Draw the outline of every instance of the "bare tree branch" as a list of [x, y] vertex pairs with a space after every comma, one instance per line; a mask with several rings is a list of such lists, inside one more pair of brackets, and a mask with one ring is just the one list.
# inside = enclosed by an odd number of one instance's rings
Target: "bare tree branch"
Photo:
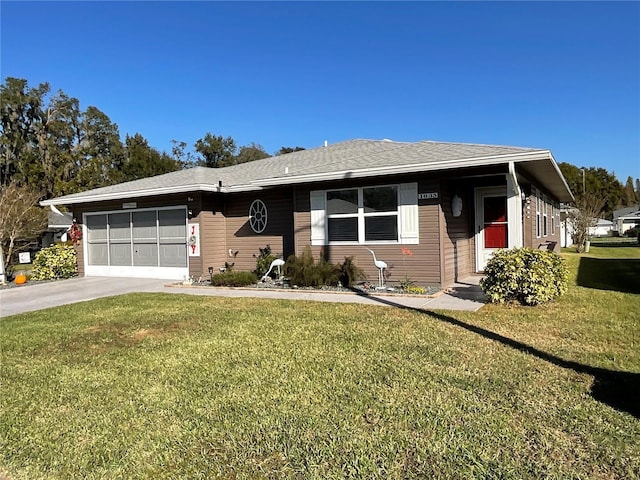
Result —
[[577, 246], [578, 252], [582, 252], [589, 235], [589, 228], [594, 227], [597, 223], [599, 217], [605, 204], [605, 199], [589, 193], [579, 196], [576, 200], [576, 208], [570, 212], [568, 218], [573, 226], [573, 243]]
[[2, 245], [3, 255], [2, 261], [6, 271], [11, 257], [19, 242], [34, 239], [46, 229], [47, 221], [47, 215], [46, 210], [38, 206], [38, 201], [41, 197], [40, 193], [28, 187], [22, 187], [12, 183], [7, 186], [0, 186], [0, 241]]

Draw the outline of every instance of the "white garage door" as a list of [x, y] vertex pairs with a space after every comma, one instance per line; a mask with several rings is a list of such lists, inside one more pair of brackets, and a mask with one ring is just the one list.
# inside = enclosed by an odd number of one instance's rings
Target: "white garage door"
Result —
[[186, 208], [169, 208], [93, 213], [84, 215], [84, 229], [85, 273], [89, 276], [114, 276], [173, 279], [183, 279], [188, 275], [187, 238], [187, 221]]

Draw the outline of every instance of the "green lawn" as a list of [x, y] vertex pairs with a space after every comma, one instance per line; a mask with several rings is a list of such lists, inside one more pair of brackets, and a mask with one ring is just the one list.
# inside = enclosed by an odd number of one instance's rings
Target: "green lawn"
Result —
[[[358, 305], [146, 294], [127, 295], [5, 318], [1, 325], [0, 470], [8, 479], [259, 478], [576, 478], [640, 478], [640, 296], [623, 289], [578, 286], [579, 271], [599, 267], [583, 259], [613, 256], [606, 247], [593, 247], [589, 255], [564, 253], [574, 274], [569, 293], [555, 302], [535, 308], [489, 305], [477, 312], [427, 312]], [[625, 258], [640, 259], [640, 249], [629, 246]]]

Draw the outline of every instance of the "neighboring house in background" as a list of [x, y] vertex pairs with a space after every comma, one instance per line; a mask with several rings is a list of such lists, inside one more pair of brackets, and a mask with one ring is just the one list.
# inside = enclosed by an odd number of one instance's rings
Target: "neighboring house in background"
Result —
[[594, 237], [603, 236], [609, 236], [614, 229], [614, 225], [611, 221], [604, 219], [597, 219], [594, 226], [590, 227], [588, 232], [589, 236], [596, 236]]
[[578, 210], [574, 207], [569, 207], [565, 205], [561, 205], [560, 216], [560, 246], [563, 248], [573, 245], [573, 236], [575, 231], [573, 221], [573, 216]]
[[625, 234], [626, 231], [633, 228], [637, 225], [640, 225], [640, 205], [636, 205], [634, 206], [628, 207], [617, 210], [613, 212], [613, 218], [614, 228], [621, 236]]
[[[218, 169], [197, 167], [43, 201], [42, 206], [68, 205], [83, 230], [83, 238], [77, 247], [80, 275], [124, 276], [180, 279], [207, 276], [210, 267], [216, 272], [228, 262], [235, 262], [235, 270], [254, 270], [259, 249], [269, 244], [273, 252], [285, 257], [310, 249], [316, 258], [321, 256], [334, 263], [342, 262], [346, 256], [354, 256], [356, 264], [371, 278], [378, 276], [368, 248], [388, 264], [388, 281], [393, 285], [407, 276], [419, 284], [447, 287], [459, 278], [482, 271], [493, 252], [501, 248], [547, 246], [559, 251], [560, 204], [574, 199], [550, 151], [541, 149], [425, 141], [408, 143], [385, 140], [353, 140]], [[411, 250], [410, 262], [402, 255]]]
[[73, 217], [71, 213], [64, 213], [56, 210], [51, 210], [48, 214], [48, 226], [41, 239], [40, 243], [40, 247], [43, 248], [50, 246], [58, 242], [67, 240], [67, 233], [72, 224]]
[[[573, 220], [574, 220], [573, 216], [579, 211], [574, 207], [561, 206], [560, 223], [560, 243], [561, 247], [568, 247], [574, 244], [573, 237], [575, 230]], [[588, 235], [592, 237], [605, 236], [612, 235], [614, 228], [613, 222], [603, 219], [593, 219], [593, 225], [588, 230]]]

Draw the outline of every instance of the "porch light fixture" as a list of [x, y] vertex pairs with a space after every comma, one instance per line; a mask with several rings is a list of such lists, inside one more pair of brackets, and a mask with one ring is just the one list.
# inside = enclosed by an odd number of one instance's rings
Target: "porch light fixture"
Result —
[[462, 211], [462, 203], [463, 205], [462, 199], [459, 195], [455, 194], [452, 199], [451, 204], [452, 209], [452, 213], [454, 217], [458, 217], [461, 215]]

